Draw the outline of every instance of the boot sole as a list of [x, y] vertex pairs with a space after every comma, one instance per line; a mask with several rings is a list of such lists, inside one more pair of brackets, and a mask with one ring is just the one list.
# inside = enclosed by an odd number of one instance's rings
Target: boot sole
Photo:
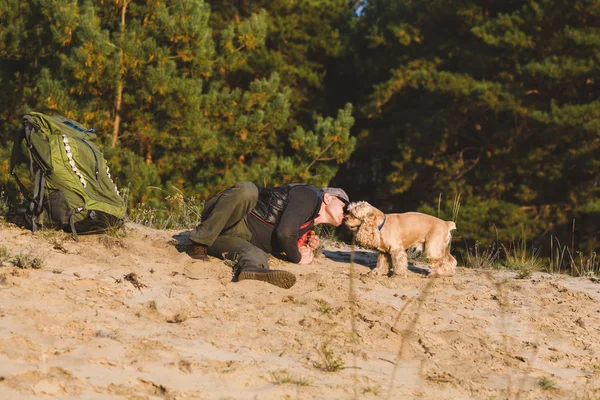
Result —
[[191, 258], [195, 260], [205, 261], [209, 261], [209, 258], [207, 254], [205, 253], [195, 253], [190, 251], [186, 251], [186, 254]]
[[296, 277], [292, 273], [285, 271], [277, 271], [262, 272], [260, 273], [245, 271], [240, 272], [237, 281], [248, 280], [256, 280], [266, 282], [279, 287], [286, 289], [290, 288], [294, 285], [296, 281]]

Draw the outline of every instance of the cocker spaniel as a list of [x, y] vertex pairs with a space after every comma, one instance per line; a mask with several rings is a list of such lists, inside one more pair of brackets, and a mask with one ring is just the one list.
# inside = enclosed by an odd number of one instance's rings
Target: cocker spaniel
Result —
[[456, 259], [450, 254], [451, 231], [457, 228], [453, 221], [445, 221], [427, 214], [414, 212], [386, 214], [364, 201], [351, 203], [348, 207], [345, 222], [346, 226], [356, 234], [356, 242], [363, 247], [379, 250], [376, 268], [371, 272], [377, 275], [381, 274], [406, 276], [408, 271], [408, 263], [406, 249], [413, 248], [419, 251], [424, 251], [431, 266], [431, 275], [436, 276], [450, 276], [454, 275], [457, 263]]

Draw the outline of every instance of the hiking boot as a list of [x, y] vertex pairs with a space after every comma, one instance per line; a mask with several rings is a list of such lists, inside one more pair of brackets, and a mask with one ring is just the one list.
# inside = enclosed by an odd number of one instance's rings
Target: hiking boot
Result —
[[188, 246], [186, 252], [191, 258], [203, 261], [209, 261], [207, 250], [207, 246], [198, 243], [192, 242]]
[[245, 267], [240, 272], [236, 281], [248, 280], [247, 279], [263, 281], [279, 287], [287, 289], [292, 287], [296, 281], [295, 275], [287, 271], [281, 270], [273, 270], [257, 267]]

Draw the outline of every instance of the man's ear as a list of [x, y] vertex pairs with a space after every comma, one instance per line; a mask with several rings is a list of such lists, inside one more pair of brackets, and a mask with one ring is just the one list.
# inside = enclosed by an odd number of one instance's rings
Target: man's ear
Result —
[[323, 203], [327, 205], [329, 205], [331, 201], [332, 196], [326, 193], [324, 193], [323, 198]]

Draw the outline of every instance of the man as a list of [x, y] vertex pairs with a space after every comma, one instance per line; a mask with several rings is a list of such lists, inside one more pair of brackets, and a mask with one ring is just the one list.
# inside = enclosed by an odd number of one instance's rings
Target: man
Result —
[[230, 187], [206, 203], [202, 216], [202, 222], [190, 234], [191, 243], [186, 252], [194, 259], [208, 260], [207, 255], [233, 260], [236, 266], [235, 280], [253, 279], [267, 282], [283, 288], [289, 288], [295, 284], [296, 278], [293, 274], [287, 271], [269, 269], [268, 260], [268, 253], [284, 253], [288, 261], [300, 264], [312, 264], [314, 251], [319, 245], [319, 239], [313, 230], [314, 226], [325, 223], [338, 227], [343, 223], [345, 209], [349, 202], [347, 194], [340, 188], [325, 188], [320, 190], [310, 185], [300, 184], [290, 184], [271, 189], [257, 186], [249, 182], [241, 182]]

